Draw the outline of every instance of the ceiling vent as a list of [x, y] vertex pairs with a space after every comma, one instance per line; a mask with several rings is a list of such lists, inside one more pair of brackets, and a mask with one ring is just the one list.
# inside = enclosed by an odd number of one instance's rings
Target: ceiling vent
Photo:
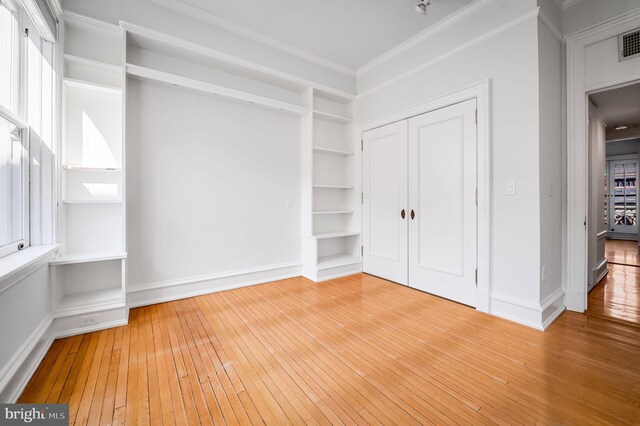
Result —
[[640, 56], [640, 29], [636, 29], [636, 30], [623, 34], [619, 36], [619, 53], [620, 51], [619, 60], [621, 62], [630, 59], [634, 57]]

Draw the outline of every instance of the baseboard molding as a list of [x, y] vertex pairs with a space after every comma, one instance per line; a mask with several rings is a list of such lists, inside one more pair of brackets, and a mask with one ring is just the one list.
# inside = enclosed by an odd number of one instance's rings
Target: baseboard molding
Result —
[[320, 282], [340, 278], [351, 275], [357, 274], [362, 272], [362, 264], [363, 263], [359, 262], [354, 264], [344, 265], [334, 267], [320, 270], [317, 270], [314, 282]]
[[295, 262], [222, 273], [170, 281], [133, 286], [129, 287], [127, 293], [129, 308], [137, 307], [187, 298], [254, 285], [301, 276], [302, 268], [300, 262]]
[[566, 309], [565, 300], [565, 291], [560, 287], [550, 295], [542, 301], [541, 306], [542, 310], [541, 319], [541, 325], [543, 330], [546, 330], [562, 313]]
[[0, 402], [5, 402], [12, 403], [16, 401], [46, 354], [54, 340], [51, 333], [54, 316], [48, 315], [34, 331], [18, 350], [0, 374]]
[[[128, 324], [128, 309], [125, 307], [119, 307], [109, 310], [98, 311], [89, 314], [85, 313], [69, 316], [55, 317], [51, 329], [51, 334], [54, 339], [98, 331], [114, 327], [122, 326]], [[84, 327], [80, 326], [80, 319], [88, 316], [93, 317], [95, 321], [94, 325]]]
[[563, 288], [558, 288], [538, 305], [529, 301], [498, 293], [493, 293], [491, 297], [490, 310], [490, 314], [506, 319], [540, 330], [544, 330], [566, 309], [565, 304], [565, 294]]

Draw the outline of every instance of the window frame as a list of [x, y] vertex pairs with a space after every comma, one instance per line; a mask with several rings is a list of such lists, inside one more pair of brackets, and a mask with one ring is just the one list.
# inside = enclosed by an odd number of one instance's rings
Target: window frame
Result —
[[20, 135], [22, 142], [26, 149], [23, 153], [21, 161], [21, 188], [22, 202], [21, 208], [22, 212], [21, 216], [22, 220], [21, 227], [21, 239], [10, 242], [0, 247], [0, 259], [27, 248], [30, 246], [30, 151], [30, 144], [29, 137], [30, 129], [26, 122], [21, 119], [10, 111], [0, 105], [0, 118], [4, 119], [15, 126], [20, 129]]

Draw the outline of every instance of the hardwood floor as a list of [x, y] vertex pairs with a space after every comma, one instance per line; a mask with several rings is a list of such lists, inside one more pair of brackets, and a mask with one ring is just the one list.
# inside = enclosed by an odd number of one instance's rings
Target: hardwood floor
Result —
[[640, 267], [614, 264], [608, 264], [609, 272], [593, 289], [589, 294], [587, 315], [593, 315], [631, 322], [640, 326]]
[[605, 240], [605, 256], [609, 263], [619, 264], [633, 266], [640, 266], [640, 255], [638, 252], [638, 241], [614, 240]]
[[359, 275], [317, 284], [297, 278], [130, 310], [130, 325], [56, 341], [23, 393], [20, 402], [70, 402], [71, 421], [77, 424], [363, 424], [636, 424], [640, 422], [640, 328], [599, 317], [566, 312], [545, 333], [480, 313], [475, 310], [369, 276]]

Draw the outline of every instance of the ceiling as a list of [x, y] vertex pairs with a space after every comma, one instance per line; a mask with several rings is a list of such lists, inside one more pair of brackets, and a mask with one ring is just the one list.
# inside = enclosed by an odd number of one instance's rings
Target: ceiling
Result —
[[366, 64], [372, 60], [474, 0], [433, 0], [426, 16], [419, 15], [413, 10], [418, 0], [248, 0], [239, 1], [219, 0], [176, 0], [182, 3], [202, 10], [280, 42], [354, 70]]
[[640, 123], [640, 84], [633, 85], [594, 94], [590, 97], [597, 107], [599, 111], [605, 118], [609, 128], [624, 125], [628, 125]]

